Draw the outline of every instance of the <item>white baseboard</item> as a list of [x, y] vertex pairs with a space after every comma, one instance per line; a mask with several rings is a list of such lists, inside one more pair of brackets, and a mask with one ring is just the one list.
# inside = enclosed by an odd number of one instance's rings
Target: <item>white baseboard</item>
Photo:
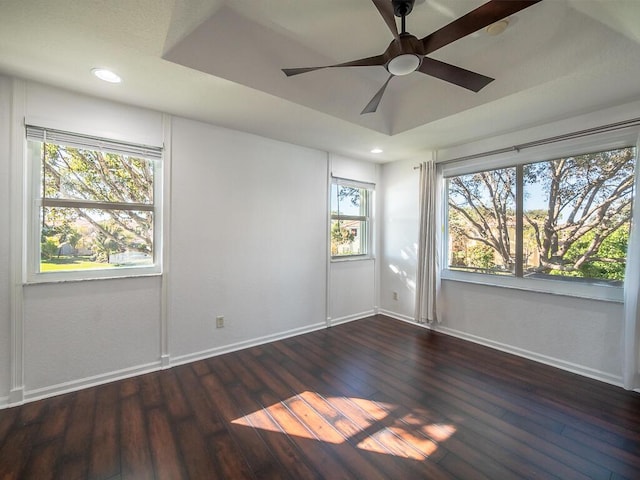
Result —
[[423, 324], [418, 324], [413, 317], [412, 317], [383, 309], [379, 309], [378, 313], [389, 317], [409, 323], [410, 323], [417, 326], [426, 326]]
[[[32, 390], [26, 390], [24, 394], [24, 401], [29, 402], [66, 393], [68, 393], [87, 388], [147, 373], [160, 369], [160, 361], [127, 368], [107, 373], [67, 382]], [[10, 406], [15, 406], [11, 403]]]
[[367, 311], [336, 318], [333, 318], [329, 320], [331, 326], [334, 326], [365, 318], [372, 316], [376, 313], [375, 309]]
[[471, 334], [446, 327], [441, 325], [437, 325], [434, 330], [465, 340], [518, 356], [567, 371], [617, 386], [622, 387], [622, 378], [606, 372], [601, 371], [563, 360], [541, 354]]
[[171, 362], [170, 355], [166, 354], [165, 355], [161, 355], [161, 359], [160, 360], [161, 364], [161, 368], [164, 369], [170, 368], [171, 364]]
[[623, 387], [622, 378], [608, 373], [577, 364], [516, 347], [489, 339], [446, 327], [440, 324], [422, 324], [416, 323], [412, 317], [381, 309], [379, 313], [395, 319], [403, 321], [419, 327], [429, 329], [453, 336], [461, 339], [486, 346], [501, 351], [512, 354], [567, 371], [610, 384], [621, 387]]
[[175, 366], [184, 364], [199, 360], [216, 356], [275, 341], [284, 339], [303, 334], [323, 329], [327, 327], [325, 322], [315, 324], [253, 339], [236, 343], [189, 354], [173, 357], [171, 361], [171, 366]]

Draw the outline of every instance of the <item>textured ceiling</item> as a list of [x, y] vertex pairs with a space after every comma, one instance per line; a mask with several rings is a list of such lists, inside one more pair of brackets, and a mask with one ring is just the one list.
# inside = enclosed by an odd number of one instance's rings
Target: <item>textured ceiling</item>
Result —
[[[432, 53], [432, 57], [497, 79], [477, 94], [420, 73], [392, 79], [376, 114], [359, 115], [361, 110], [389, 76], [383, 67], [328, 69], [287, 78], [280, 68], [332, 64], [382, 53], [393, 37], [370, 0], [63, 0], [0, 0], [0, 72], [299, 144], [364, 159], [387, 161], [410, 157], [426, 149], [441, 148], [558, 119], [640, 98], [640, 0], [545, 0], [510, 17], [510, 26], [500, 37], [477, 32]], [[421, 38], [483, 4], [485, 0], [419, 0], [407, 21], [407, 31]], [[89, 74], [94, 66], [109, 66], [125, 78], [121, 85], [104, 85]], [[385, 150], [378, 157], [368, 152], [374, 145]]]

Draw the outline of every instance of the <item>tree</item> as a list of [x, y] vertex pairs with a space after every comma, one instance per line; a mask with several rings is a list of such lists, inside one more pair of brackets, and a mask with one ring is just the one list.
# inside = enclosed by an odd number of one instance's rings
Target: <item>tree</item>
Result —
[[355, 238], [355, 234], [349, 229], [342, 227], [340, 221], [333, 221], [331, 228], [331, 254], [333, 255], [338, 254], [338, 246], [343, 245], [350, 244]]
[[[635, 159], [635, 152], [633, 148], [620, 149], [570, 157], [527, 165], [524, 172], [526, 184], [539, 183], [547, 195], [547, 209], [544, 219], [536, 218], [525, 214], [525, 221], [535, 230], [539, 256], [539, 265], [536, 270], [544, 273], [554, 270], [571, 272], [580, 270], [585, 263], [598, 260], [598, 252], [603, 243], [611, 234], [630, 222]], [[573, 248], [572, 255], [567, 255], [577, 243], [582, 245], [580, 249]], [[609, 258], [601, 258], [605, 261], [620, 261]], [[587, 234], [590, 241], [585, 242]]]
[[[631, 213], [632, 192], [634, 180], [635, 148], [623, 148], [524, 165], [524, 196], [538, 190], [544, 193], [546, 206], [523, 212], [525, 253], [529, 258], [535, 249], [537, 263], [529, 271], [613, 279], [618, 279], [623, 275]], [[512, 262], [513, 235], [515, 224], [515, 168], [507, 168], [450, 178], [449, 196], [450, 216], [454, 224], [453, 232], [491, 247], [500, 255], [505, 266]]]
[[453, 216], [455, 229], [468, 240], [478, 242], [492, 248], [501, 257], [504, 268], [509, 268], [513, 262], [512, 251], [512, 241], [510, 229], [515, 225], [515, 169], [508, 168], [455, 177], [451, 178], [449, 184], [449, 207], [458, 215], [450, 216], [450, 223]]
[[[147, 160], [119, 154], [52, 144], [45, 144], [44, 179], [44, 195], [49, 199], [78, 200], [88, 205], [92, 202], [153, 205], [153, 178], [152, 163]], [[142, 210], [55, 206], [45, 208], [45, 225], [58, 230], [61, 235], [70, 230], [80, 221], [90, 224], [100, 237], [116, 244], [118, 250], [134, 250], [146, 253], [151, 253], [153, 237], [152, 230], [153, 224], [152, 211]], [[61, 242], [77, 243], [80, 239], [75, 235], [69, 234], [68, 238], [60, 237]], [[111, 228], [105, 228], [106, 220], [117, 227], [118, 235], [114, 235]]]

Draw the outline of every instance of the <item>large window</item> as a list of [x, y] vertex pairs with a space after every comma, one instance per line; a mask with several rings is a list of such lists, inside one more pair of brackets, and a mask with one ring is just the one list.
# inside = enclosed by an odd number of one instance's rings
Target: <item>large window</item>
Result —
[[144, 147], [35, 127], [27, 127], [28, 158], [33, 180], [31, 191], [32, 203], [31, 243], [28, 249], [30, 279], [36, 281], [61, 279], [103, 277], [153, 273], [159, 270], [157, 244], [159, 220], [158, 198], [161, 191], [157, 185], [159, 161], [162, 151], [158, 148]]
[[636, 148], [629, 146], [576, 155], [452, 176], [447, 178], [447, 196], [448, 266], [450, 270], [529, 278], [562, 279], [576, 283], [620, 286], [624, 279], [627, 243], [630, 234]]
[[330, 204], [331, 219], [330, 234], [331, 255], [333, 259], [361, 256], [368, 256], [370, 252], [370, 240], [371, 230], [370, 225], [371, 207], [374, 184], [357, 182], [333, 177], [331, 185]]

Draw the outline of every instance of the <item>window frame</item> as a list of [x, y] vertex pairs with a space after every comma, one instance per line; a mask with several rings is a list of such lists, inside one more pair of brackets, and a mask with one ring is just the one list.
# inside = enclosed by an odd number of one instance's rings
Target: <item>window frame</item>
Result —
[[[375, 189], [375, 184], [367, 182], [360, 181], [339, 177], [331, 176], [330, 180], [328, 206], [329, 216], [328, 226], [329, 226], [328, 238], [329, 246], [329, 253], [331, 262], [339, 262], [361, 260], [365, 260], [373, 258], [373, 228], [372, 224]], [[331, 234], [332, 222], [335, 220], [350, 220], [364, 222], [362, 240], [364, 253], [343, 255], [331, 255]], [[332, 205], [332, 199], [331, 194], [333, 185], [351, 187], [366, 191], [365, 200], [365, 209], [366, 211], [364, 215], [347, 215], [333, 214], [331, 209]]]
[[624, 286], [600, 284], [596, 279], [592, 282], [571, 282], [562, 277], [556, 278], [528, 278], [515, 275], [506, 276], [477, 272], [464, 272], [450, 269], [448, 263], [448, 178], [501, 168], [512, 167], [517, 168], [527, 164], [551, 160], [568, 156], [584, 154], [632, 146], [636, 146], [636, 176], [634, 180], [634, 208], [638, 197], [637, 191], [640, 180], [638, 176], [640, 160], [640, 132], [637, 127], [630, 127], [611, 132], [599, 133], [576, 139], [552, 142], [538, 146], [480, 158], [440, 163], [438, 167], [441, 178], [441, 242], [443, 254], [440, 259], [441, 279], [446, 280], [568, 296], [600, 300], [619, 303], [623, 302]]
[[[103, 279], [154, 276], [162, 274], [162, 231], [163, 215], [162, 208], [163, 178], [163, 147], [149, 146], [121, 140], [53, 129], [46, 127], [25, 125], [24, 144], [24, 157], [27, 182], [25, 190], [26, 205], [25, 226], [26, 241], [23, 256], [23, 283], [28, 284], [68, 282]], [[152, 263], [147, 265], [126, 266], [115, 268], [55, 271], [45, 272], [40, 271], [41, 251], [41, 211], [44, 206], [53, 206], [65, 208], [90, 208], [97, 207], [102, 210], [141, 210], [153, 212], [153, 236]], [[55, 132], [54, 138], [69, 139], [47, 142], [78, 148], [124, 154], [151, 161], [153, 175], [153, 202], [149, 204], [92, 201], [65, 199], [42, 198], [40, 191], [42, 183], [42, 158], [30, 146], [30, 142], [46, 142], [46, 135], [41, 139], [37, 138], [40, 132]]]

